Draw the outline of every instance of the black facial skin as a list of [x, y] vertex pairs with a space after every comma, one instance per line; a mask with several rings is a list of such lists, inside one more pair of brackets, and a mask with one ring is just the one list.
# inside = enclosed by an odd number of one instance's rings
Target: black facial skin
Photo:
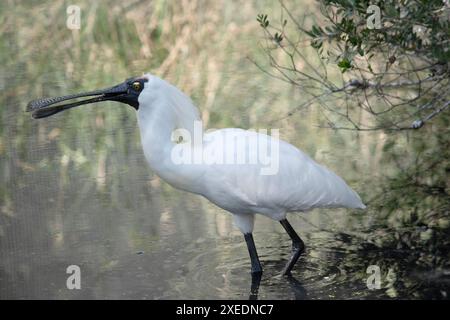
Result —
[[[28, 103], [26, 111], [28, 112], [32, 112], [32, 117], [36, 119], [48, 117], [55, 114], [68, 109], [79, 106], [104, 101], [115, 101], [127, 104], [138, 110], [139, 106], [138, 99], [139, 95], [144, 87], [144, 83], [148, 81], [148, 79], [144, 77], [136, 77], [125, 80], [126, 81], [118, 85], [109, 88], [82, 93], [52, 98], [45, 98], [34, 100]], [[59, 103], [83, 97], [92, 97], [88, 99], [60, 104]]]

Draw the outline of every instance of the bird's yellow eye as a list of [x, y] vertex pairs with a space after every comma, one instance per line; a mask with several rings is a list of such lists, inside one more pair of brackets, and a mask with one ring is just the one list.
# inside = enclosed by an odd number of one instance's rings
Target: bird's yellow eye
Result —
[[133, 82], [132, 85], [133, 89], [137, 91], [140, 91], [141, 89], [141, 83], [137, 81], [135, 82]]

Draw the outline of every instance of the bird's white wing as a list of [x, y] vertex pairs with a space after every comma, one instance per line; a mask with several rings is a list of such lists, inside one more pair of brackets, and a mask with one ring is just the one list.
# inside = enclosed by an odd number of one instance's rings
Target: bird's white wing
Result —
[[[252, 212], [272, 215], [278, 212], [283, 213], [291, 211], [305, 211], [319, 207], [338, 207], [361, 208], [365, 207], [356, 192], [351, 189], [341, 178], [323, 166], [319, 164], [295, 147], [288, 143], [270, 136], [240, 129], [222, 129], [204, 135], [204, 151], [217, 161], [222, 157], [222, 163], [213, 163], [209, 165], [204, 177], [205, 187], [203, 194], [218, 206], [235, 213], [247, 213]], [[263, 153], [268, 156], [262, 158]], [[254, 142], [258, 143], [256, 148]]]

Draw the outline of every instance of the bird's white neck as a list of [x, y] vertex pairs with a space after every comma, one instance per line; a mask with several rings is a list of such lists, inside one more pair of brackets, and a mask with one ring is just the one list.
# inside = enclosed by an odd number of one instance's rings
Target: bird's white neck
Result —
[[164, 81], [155, 77], [151, 77], [148, 83], [149, 87], [141, 93], [139, 98], [138, 121], [141, 137], [141, 141], [146, 158], [153, 170], [162, 178], [171, 184], [178, 188], [184, 189], [191, 184], [196, 173], [195, 170], [191, 170], [184, 165], [174, 163], [171, 158], [172, 151], [176, 143], [173, 139], [173, 134], [175, 130], [180, 129], [187, 130], [193, 136], [194, 125], [195, 121], [200, 121], [199, 112], [188, 97], [175, 87]]

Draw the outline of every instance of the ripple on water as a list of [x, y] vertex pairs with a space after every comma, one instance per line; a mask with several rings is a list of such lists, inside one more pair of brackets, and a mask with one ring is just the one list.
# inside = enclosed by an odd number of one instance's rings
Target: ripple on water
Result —
[[[260, 257], [264, 270], [259, 289], [258, 299], [330, 299], [342, 297], [351, 298], [359, 298], [370, 295], [364, 285], [365, 266], [352, 266], [352, 251], [344, 248], [334, 234], [323, 232], [319, 235], [306, 235], [305, 240], [307, 247], [305, 254], [301, 257], [292, 273], [292, 277], [284, 277], [280, 274], [290, 254], [290, 242], [284, 239], [284, 235], [274, 234], [266, 235], [258, 247]], [[188, 245], [179, 254], [186, 263], [179, 275], [171, 280], [170, 287], [166, 294], [166, 298], [184, 297], [190, 299], [247, 299], [250, 293], [251, 279], [249, 272], [250, 264], [246, 247], [240, 237], [218, 239], [212, 239]]]
[[[333, 232], [319, 232], [304, 232], [303, 236], [306, 246], [306, 251], [300, 258], [290, 277], [285, 277], [280, 274], [290, 256], [291, 244], [284, 234], [268, 233], [258, 239], [257, 247], [264, 270], [257, 295], [258, 299], [363, 299], [386, 298], [414, 298], [414, 291], [421, 282], [410, 277], [418, 269], [411, 252], [398, 252], [394, 250], [385, 250], [374, 248], [369, 249], [361, 238]], [[185, 262], [183, 266], [169, 282], [163, 298], [211, 299], [246, 299], [250, 297], [251, 288], [250, 263], [246, 246], [241, 237], [226, 237], [222, 238], [210, 238], [187, 245], [177, 252], [176, 260]], [[382, 288], [378, 290], [369, 290], [366, 283], [368, 275], [366, 271], [370, 264], [378, 264], [382, 269]], [[393, 281], [388, 280], [388, 272]]]

